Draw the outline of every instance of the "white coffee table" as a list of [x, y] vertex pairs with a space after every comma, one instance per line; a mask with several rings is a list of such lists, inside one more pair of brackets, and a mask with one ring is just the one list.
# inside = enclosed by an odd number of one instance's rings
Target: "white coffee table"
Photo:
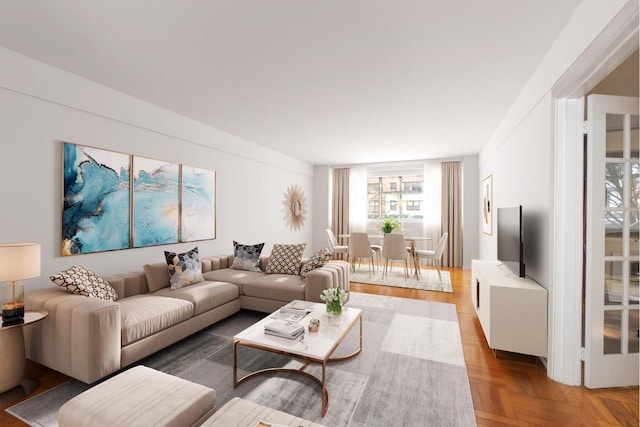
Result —
[[[283, 372], [300, 374], [316, 382], [322, 388], [322, 417], [326, 414], [329, 399], [326, 384], [326, 366], [328, 362], [346, 360], [354, 357], [362, 351], [362, 310], [355, 308], [343, 307], [342, 316], [330, 318], [326, 313], [325, 304], [300, 301], [295, 301], [291, 303], [297, 307], [305, 306], [314, 311], [298, 322], [305, 327], [305, 333], [299, 338], [292, 340], [264, 334], [264, 324], [274, 320], [270, 315], [234, 336], [233, 341], [233, 382], [234, 388], [243, 382], [258, 375], [273, 372]], [[305, 363], [298, 369], [282, 368], [277, 367], [264, 369], [251, 373], [239, 379], [237, 377], [237, 349], [239, 345], [255, 348], [300, 359]], [[359, 320], [360, 327], [359, 348], [351, 354], [341, 357], [331, 358], [334, 352]], [[321, 379], [305, 371], [306, 367], [312, 362], [322, 364], [322, 375]], [[308, 332], [309, 319], [320, 319], [320, 327], [318, 332]]]

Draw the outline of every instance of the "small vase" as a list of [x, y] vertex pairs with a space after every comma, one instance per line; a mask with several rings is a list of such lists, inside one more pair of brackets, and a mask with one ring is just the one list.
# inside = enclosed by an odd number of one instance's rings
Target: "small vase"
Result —
[[340, 316], [342, 313], [342, 305], [340, 301], [327, 301], [326, 304], [326, 311], [327, 315], [332, 316]]

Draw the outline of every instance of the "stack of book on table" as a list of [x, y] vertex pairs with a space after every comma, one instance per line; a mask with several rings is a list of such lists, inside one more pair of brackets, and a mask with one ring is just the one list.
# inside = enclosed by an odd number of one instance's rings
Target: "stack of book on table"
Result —
[[300, 337], [304, 332], [304, 326], [294, 322], [278, 320], [273, 320], [264, 325], [264, 333], [270, 335], [276, 336], [289, 339], [294, 339]]

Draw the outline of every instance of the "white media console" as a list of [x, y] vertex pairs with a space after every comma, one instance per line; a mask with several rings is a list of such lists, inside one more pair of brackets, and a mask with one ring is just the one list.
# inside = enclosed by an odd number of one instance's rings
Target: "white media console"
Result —
[[500, 350], [543, 357], [547, 357], [547, 290], [529, 278], [521, 278], [496, 260], [472, 260], [472, 272], [471, 297], [490, 349]]

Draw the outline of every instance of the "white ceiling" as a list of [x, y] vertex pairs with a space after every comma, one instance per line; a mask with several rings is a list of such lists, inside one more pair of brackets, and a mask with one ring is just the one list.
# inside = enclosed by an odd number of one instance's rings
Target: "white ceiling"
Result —
[[83, 0], [3, 0], [0, 4], [0, 45], [273, 149], [314, 164], [340, 164], [451, 157], [479, 152], [581, 0], [138, 0], [87, 1]]

